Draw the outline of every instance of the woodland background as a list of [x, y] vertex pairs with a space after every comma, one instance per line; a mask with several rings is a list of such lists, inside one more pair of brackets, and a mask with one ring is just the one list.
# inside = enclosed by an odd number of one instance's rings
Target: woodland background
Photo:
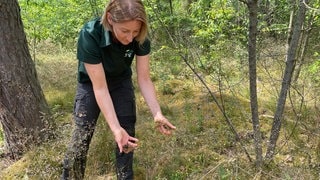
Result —
[[[320, 106], [319, 102], [320, 60], [319, 48], [320, 34], [320, 1], [273, 0], [214, 0], [144, 0], [149, 18], [152, 47], [151, 61], [152, 77], [156, 87], [163, 112], [177, 128], [173, 136], [167, 137], [160, 136], [154, 129], [152, 117], [137, 88], [136, 93], [138, 115], [137, 130], [137, 137], [140, 141], [139, 147], [135, 152], [135, 163], [134, 167], [137, 179], [320, 179], [320, 159]], [[20, 11], [31, 57], [35, 65], [40, 83], [50, 110], [50, 121], [54, 121], [53, 137], [37, 145], [32, 145], [18, 158], [6, 158], [4, 133], [0, 133], [0, 152], [1, 156], [0, 175], [1, 179], [58, 179], [62, 169], [62, 161], [72, 128], [72, 113], [77, 71], [76, 46], [78, 32], [85, 22], [102, 14], [106, 2], [102, 0], [19, 0]], [[89, 150], [86, 174], [87, 179], [115, 179], [114, 172], [113, 138], [102, 116]], [[287, 71], [291, 62], [293, 72]], [[297, 34], [296, 43], [292, 43]], [[271, 141], [275, 142], [273, 150]]]

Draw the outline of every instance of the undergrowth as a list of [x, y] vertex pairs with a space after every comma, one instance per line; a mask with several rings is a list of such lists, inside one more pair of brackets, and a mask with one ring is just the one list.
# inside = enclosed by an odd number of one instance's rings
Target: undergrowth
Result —
[[[136, 179], [171, 179], [175, 180], [194, 179], [319, 179], [320, 156], [319, 143], [319, 113], [306, 104], [299, 119], [292, 111], [293, 107], [288, 107], [275, 158], [273, 162], [269, 162], [261, 169], [256, 169], [253, 162], [249, 161], [240, 145], [231, 131], [217, 105], [208, 92], [182, 61], [175, 59], [169, 64], [170, 58], [166, 61], [162, 61], [158, 58], [154, 57], [151, 65], [152, 69], [152, 78], [156, 86], [160, 104], [165, 115], [178, 128], [172, 136], [164, 136], [155, 131], [154, 125], [151, 114], [137, 87], [136, 96], [138, 119], [136, 129], [136, 135], [139, 140], [139, 148], [135, 150], [134, 163], [134, 168]], [[76, 84], [76, 75], [77, 61], [73, 52], [51, 47], [52, 51], [40, 51], [37, 55], [36, 64], [39, 78], [47, 100], [52, 110], [54, 119], [57, 124], [57, 137], [26, 153], [23, 158], [7, 167], [1, 168], [0, 175], [1, 179], [59, 179], [62, 169], [62, 162], [70, 137], [73, 124], [71, 115]], [[232, 85], [228, 84], [230, 88], [219, 91], [218, 83], [213, 81], [215, 77], [211, 76], [205, 79], [209, 86], [235, 127], [245, 148], [253, 160], [255, 156], [253, 141], [249, 96], [247, 80], [230, 80], [230, 82], [237, 82]], [[86, 179], [115, 179], [114, 168], [114, 151], [115, 143], [103, 117], [100, 117], [89, 151], [86, 172]], [[259, 101], [260, 105], [259, 109], [263, 139], [263, 148], [265, 151], [272, 124], [272, 117], [275, 105], [274, 94], [276, 90], [263, 72], [264, 68], [260, 67], [259, 91], [262, 95]], [[238, 77], [246, 76], [245, 72], [231, 72]], [[46, 50], [51, 44], [45, 44]], [[1, 143], [4, 137], [0, 136]]]

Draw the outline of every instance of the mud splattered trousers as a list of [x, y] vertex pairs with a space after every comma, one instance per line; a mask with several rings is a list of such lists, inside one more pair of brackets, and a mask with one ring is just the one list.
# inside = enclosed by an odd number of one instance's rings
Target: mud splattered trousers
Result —
[[[70, 143], [63, 162], [63, 172], [61, 178], [65, 180], [70, 179], [74, 179], [79, 180], [84, 179], [84, 176], [86, 164], [87, 154], [89, 147], [95, 128], [100, 111], [95, 99], [91, 83], [78, 83], [74, 106], [74, 114], [73, 114], [75, 125]], [[134, 92], [131, 78], [130, 79], [108, 81], [108, 87], [115, 109], [120, 125], [125, 129], [130, 136], [135, 136], [135, 131], [136, 113]], [[115, 147], [116, 159], [116, 167], [117, 179], [121, 180], [128, 179], [133, 179], [133, 172], [132, 168], [133, 158], [133, 152], [127, 154], [119, 152], [118, 146]]]

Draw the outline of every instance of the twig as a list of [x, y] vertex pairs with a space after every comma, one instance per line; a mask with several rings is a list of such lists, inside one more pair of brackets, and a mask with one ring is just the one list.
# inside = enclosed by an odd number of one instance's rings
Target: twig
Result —
[[226, 160], [221, 162], [220, 162], [213, 168], [204, 175], [198, 180], [201, 180], [205, 178], [205, 177], [213, 171], [215, 171], [222, 163], [226, 162]]
[[320, 13], [320, 9], [313, 8], [308, 5], [305, 1], [306, 0], [303, 0], [303, 4], [304, 4], [306, 8], [316, 12]]

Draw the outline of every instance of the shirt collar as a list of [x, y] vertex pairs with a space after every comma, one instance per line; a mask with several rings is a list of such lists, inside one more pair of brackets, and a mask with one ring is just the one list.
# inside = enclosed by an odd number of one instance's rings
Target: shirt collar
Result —
[[100, 47], [105, 47], [110, 45], [111, 44], [110, 31], [103, 30], [105, 29], [103, 27], [102, 30], [102, 37], [100, 43]]

